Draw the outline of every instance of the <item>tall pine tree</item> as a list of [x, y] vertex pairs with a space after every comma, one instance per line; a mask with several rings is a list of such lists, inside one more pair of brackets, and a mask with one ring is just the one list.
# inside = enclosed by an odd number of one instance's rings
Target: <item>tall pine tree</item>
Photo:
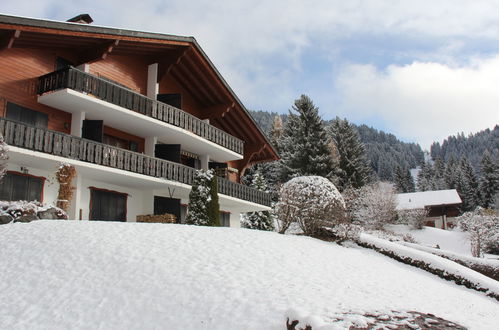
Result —
[[339, 187], [343, 190], [349, 187], [359, 188], [366, 184], [370, 181], [372, 172], [368, 164], [365, 148], [361, 141], [358, 133], [354, 126], [349, 123], [346, 119], [340, 119], [338, 117], [332, 121], [329, 132], [339, 155], [339, 164], [340, 170]]
[[308, 175], [313, 175], [326, 177], [332, 179], [333, 166], [330, 152], [328, 135], [325, 130], [323, 121], [318, 113], [318, 108], [314, 106], [313, 101], [307, 96], [303, 95], [296, 100], [288, 116], [287, 122], [283, 130], [279, 148], [281, 156], [279, 175], [281, 182], [285, 182], [294, 177]]
[[472, 166], [466, 157], [463, 157], [460, 162], [459, 167], [459, 171], [457, 185], [457, 190], [462, 200], [461, 210], [465, 211], [471, 211], [475, 209], [479, 204], [479, 197], [478, 182], [474, 170]]
[[481, 164], [482, 176], [479, 183], [480, 189], [480, 203], [482, 207], [487, 208], [493, 208], [495, 204], [495, 197], [499, 190], [499, 166], [497, 161], [493, 161], [488, 151], [486, 151], [482, 157]]

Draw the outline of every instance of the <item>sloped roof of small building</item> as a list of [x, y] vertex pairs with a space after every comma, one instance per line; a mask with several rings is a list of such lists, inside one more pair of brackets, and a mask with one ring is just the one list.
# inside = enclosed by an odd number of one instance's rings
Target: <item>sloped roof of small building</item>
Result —
[[462, 200], [455, 189], [448, 190], [444, 190], [430, 191], [396, 194], [397, 202], [397, 210], [411, 209], [422, 208], [431, 206], [452, 205], [461, 204]]

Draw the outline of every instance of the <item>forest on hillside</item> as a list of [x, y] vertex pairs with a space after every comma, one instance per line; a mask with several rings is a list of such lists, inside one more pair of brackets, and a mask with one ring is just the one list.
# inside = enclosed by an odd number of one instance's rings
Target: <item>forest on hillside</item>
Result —
[[485, 152], [488, 151], [493, 159], [499, 159], [499, 125], [495, 125], [494, 129], [486, 129], [470, 135], [466, 136], [462, 133], [447, 137], [441, 144], [438, 142], [434, 142], [431, 146], [430, 154], [434, 160], [440, 158], [447, 163], [452, 158], [459, 159], [463, 157], [466, 157], [475, 170], [480, 173], [481, 171], [481, 167], [480, 162]]

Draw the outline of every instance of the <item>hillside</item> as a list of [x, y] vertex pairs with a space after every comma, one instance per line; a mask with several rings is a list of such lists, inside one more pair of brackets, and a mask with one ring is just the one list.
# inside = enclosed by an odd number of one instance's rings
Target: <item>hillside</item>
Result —
[[[381, 131], [365, 125], [352, 125], [356, 128], [365, 147], [367, 156], [372, 169], [378, 176], [381, 180], [393, 180], [393, 172], [396, 164], [406, 168], [415, 168], [422, 162], [424, 158], [422, 149], [418, 144], [402, 142], [397, 137], [392, 134]], [[265, 111], [250, 111], [257, 124], [261, 127], [264, 132], [268, 134], [271, 130], [274, 117], [279, 114], [274, 112], [270, 113]], [[287, 115], [280, 116], [285, 124]], [[330, 125], [332, 121], [325, 121], [326, 126]]]
[[199, 227], [181, 225], [71, 221], [38, 221], [27, 224], [17, 223], [0, 226], [0, 292], [0, 329], [46, 328], [55, 329], [83, 328], [120, 329], [129, 328], [152, 329], [283, 329], [286, 315], [299, 313], [324, 323], [337, 325], [362, 324], [364, 313], [390, 314], [416, 311], [434, 314], [472, 329], [494, 329], [499, 311], [497, 302], [481, 293], [464, 288], [366, 249], [355, 247], [348, 248], [306, 237], [240, 229]]

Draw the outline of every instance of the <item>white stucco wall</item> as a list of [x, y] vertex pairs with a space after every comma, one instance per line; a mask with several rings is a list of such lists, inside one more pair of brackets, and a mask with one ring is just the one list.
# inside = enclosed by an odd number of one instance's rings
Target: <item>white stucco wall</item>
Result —
[[137, 190], [93, 180], [89, 178], [82, 177], [81, 186], [81, 192], [80, 207], [82, 210], [83, 220], [88, 220], [90, 215], [90, 198], [91, 192], [90, 187], [92, 187], [114, 191], [128, 194], [127, 201], [127, 222], [136, 222], [136, 215], [147, 214], [153, 214], [153, 206], [152, 191], [145, 191]]
[[[93, 179], [88, 174], [92, 172], [87, 171], [86, 173], [79, 172], [79, 177], [72, 183], [76, 188], [74, 195], [74, 199], [71, 204], [68, 214], [71, 219], [79, 219], [81, 208], [82, 220], [88, 220], [90, 215], [90, 191], [89, 187], [94, 187], [128, 194], [127, 201], [127, 221], [135, 223], [137, 215], [146, 214], [152, 214], [154, 211], [154, 196], [170, 197], [170, 191], [173, 198], [180, 198], [182, 204], [188, 204], [188, 190], [180, 187], [172, 188], [169, 192], [166, 188], [161, 190], [155, 189], [149, 189], [142, 187], [137, 189], [121, 186], [120, 182], [129, 182], [126, 175], [120, 176], [120, 180], [110, 176], [118, 184], [112, 184]], [[54, 166], [53, 170], [46, 170], [53, 165], [47, 166], [48, 161], [43, 170], [28, 166], [24, 166], [30, 175], [39, 176], [46, 178], [44, 186], [43, 197], [43, 202], [47, 204], [55, 205], [57, 200], [59, 185], [55, 177], [58, 163], [54, 162]], [[262, 206], [230, 197], [222, 195], [220, 206], [221, 210], [231, 213], [230, 218], [230, 227], [240, 228], [240, 212], [244, 209], [254, 207], [258, 209], [263, 207]], [[12, 162], [8, 164], [8, 170], [16, 172], [22, 172], [20, 164]], [[33, 158], [33, 163], [36, 163], [36, 158]]]

